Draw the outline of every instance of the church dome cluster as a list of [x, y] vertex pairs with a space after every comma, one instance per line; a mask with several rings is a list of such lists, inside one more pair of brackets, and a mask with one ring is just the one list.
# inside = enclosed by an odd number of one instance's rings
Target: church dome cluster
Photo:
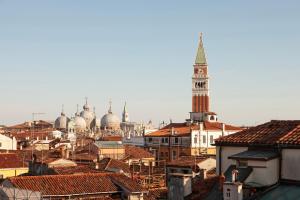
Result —
[[78, 107], [77, 105], [77, 111], [73, 117], [69, 118], [67, 117], [62, 109], [61, 115], [55, 120], [54, 126], [56, 129], [65, 130], [81, 133], [79, 132], [96, 132], [101, 129], [106, 130], [119, 130], [120, 128], [120, 124], [121, 122], [118, 116], [112, 113], [111, 102], [109, 108], [108, 113], [106, 113], [100, 120], [100, 118], [96, 116], [95, 109], [92, 112], [90, 106], [86, 99], [86, 101], [81, 112], [79, 112]]

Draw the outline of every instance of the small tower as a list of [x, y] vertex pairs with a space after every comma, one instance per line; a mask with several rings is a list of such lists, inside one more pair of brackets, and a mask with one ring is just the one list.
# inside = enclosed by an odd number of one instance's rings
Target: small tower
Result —
[[127, 108], [126, 101], [125, 103], [122, 115], [122, 122], [129, 122], [129, 114], [127, 110]]

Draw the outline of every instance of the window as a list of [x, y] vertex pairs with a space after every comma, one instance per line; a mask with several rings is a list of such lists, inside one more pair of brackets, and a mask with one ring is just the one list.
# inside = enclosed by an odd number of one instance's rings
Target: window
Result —
[[178, 144], [178, 140], [179, 142], [178, 137], [175, 137], [175, 142], [174, 140], [175, 144]]
[[197, 137], [194, 137], [194, 142], [196, 145], [197, 141]]
[[0, 147], [2, 147], [2, 143], [0, 141]]
[[214, 140], [213, 139], [213, 135], [210, 135], [210, 144], [213, 144]]
[[229, 197], [230, 197], [230, 189], [227, 189], [226, 196]]
[[161, 138], [161, 143], [168, 143], [168, 138]]
[[165, 158], [168, 158], [169, 156], [168, 152], [165, 152]]
[[151, 144], [152, 141], [152, 138], [150, 136], [148, 140]]
[[183, 170], [183, 174], [189, 174], [189, 170]]
[[203, 143], [206, 143], [206, 135], [203, 135]]

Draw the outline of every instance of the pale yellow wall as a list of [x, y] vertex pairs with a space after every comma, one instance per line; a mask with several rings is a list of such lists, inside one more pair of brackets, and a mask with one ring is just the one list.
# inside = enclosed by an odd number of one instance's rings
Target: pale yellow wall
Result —
[[29, 171], [28, 168], [21, 168], [13, 169], [10, 168], [6, 169], [0, 169], [0, 175], [3, 175], [3, 178], [12, 177], [20, 175], [28, 172]]
[[103, 155], [103, 156], [112, 158], [117, 159], [123, 158], [125, 155], [125, 149], [123, 148], [116, 149], [106, 148], [101, 148], [99, 151], [99, 155]]

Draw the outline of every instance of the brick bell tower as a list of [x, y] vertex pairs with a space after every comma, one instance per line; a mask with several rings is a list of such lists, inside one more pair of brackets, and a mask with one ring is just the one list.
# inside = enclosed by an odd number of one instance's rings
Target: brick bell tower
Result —
[[[209, 107], [210, 103], [209, 94], [209, 84], [208, 67], [204, 50], [202, 38], [202, 33], [200, 33], [200, 38], [197, 52], [196, 56], [195, 63], [193, 66], [194, 70], [192, 78], [192, 105], [191, 120], [194, 121], [204, 121], [208, 118], [211, 117], [207, 115], [216, 115], [215, 113], [210, 112], [210, 108]], [[215, 117], [216, 120], [216, 116]]]

